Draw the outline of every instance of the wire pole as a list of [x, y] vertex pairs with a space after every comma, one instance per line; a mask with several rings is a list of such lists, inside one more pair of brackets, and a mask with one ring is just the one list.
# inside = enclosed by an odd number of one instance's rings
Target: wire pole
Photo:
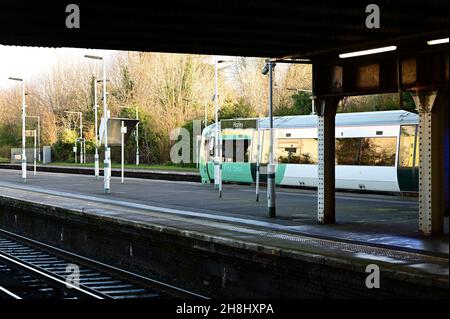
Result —
[[256, 168], [256, 202], [259, 202], [259, 193], [260, 175], [260, 154], [261, 150], [260, 135], [260, 129], [259, 118], [258, 116], [257, 123], [257, 149]]
[[99, 177], [99, 157], [98, 150], [99, 146], [98, 129], [98, 110], [97, 89], [97, 80], [95, 76], [94, 77], [94, 120], [95, 140], [95, 145], [94, 166], [94, 173], [96, 178], [98, 179]]
[[121, 182], [123, 185], [124, 181], [124, 138], [126, 131], [127, 131], [125, 126], [124, 125], [124, 121], [121, 121]]
[[104, 171], [104, 190], [105, 194], [110, 194], [110, 149], [108, 146], [108, 115], [106, 97], [107, 99], [106, 92], [106, 65], [105, 60], [106, 59], [102, 58], [103, 74], [103, 99], [104, 115], [105, 131], [104, 129], [105, 137], [105, 148]]
[[270, 122], [269, 155], [269, 163], [267, 171], [267, 185], [268, 209], [269, 217], [273, 218], [276, 216], [275, 177], [274, 152], [274, 145], [273, 122], [273, 62], [269, 60], [268, 62], [269, 72], [269, 118]]
[[[136, 166], [139, 166], [139, 155], [140, 157], [139, 150], [139, 121], [136, 125], [136, 134], [135, 132], [136, 140]], [[136, 120], [140, 121], [139, 120], [139, 115], [138, 106], [136, 106]]]
[[34, 132], [34, 175], [36, 175], [36, 167], [37, 151], [37, 137], [36, 130], [32, 131]]

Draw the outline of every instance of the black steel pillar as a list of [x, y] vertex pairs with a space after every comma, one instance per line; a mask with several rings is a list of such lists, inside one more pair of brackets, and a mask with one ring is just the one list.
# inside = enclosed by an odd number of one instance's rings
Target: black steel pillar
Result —
[[318, 222], [321, 224], [332, 224], [336, 222], [335, 211], [335, 118], [337, 107], [339, 102], [339, 98], [318, 98], [317, 108], [318, 118]]

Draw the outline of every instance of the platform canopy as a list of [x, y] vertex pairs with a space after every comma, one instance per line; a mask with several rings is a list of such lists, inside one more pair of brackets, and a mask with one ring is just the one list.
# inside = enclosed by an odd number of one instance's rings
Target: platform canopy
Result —
[[197, 0], [181, 1], [175, 0], [146, 2], [133, 0], [123, 2], [79, 0], [75, 2], [80, 6], [80, 29], [66, 29], [65, 22], [67, 15], [65, 8], [71, 2], [57, 1], [4, 1], [0, 6], [0, 44], [7, 45], [52, 47], [72, 47], [126, 50], [192, 53], [226, 55], [277, 57], [309, 57], [320, 54], [334, 52], [353, 47], [372, 47], [393, 39], [407, 41], [420, 37], [448, 37], [449, 0], [377, 0], [381, 15], [381, 29], [368, 29], [365, 24], [367, 14], [366, 7], [371, 1], [327, 0], [276, 0], [203, 1]]

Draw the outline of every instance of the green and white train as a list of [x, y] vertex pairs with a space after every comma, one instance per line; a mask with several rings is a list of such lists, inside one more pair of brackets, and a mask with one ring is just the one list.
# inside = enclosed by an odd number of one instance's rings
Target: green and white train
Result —
[[[337, 114], [335, 134], [336, 138], [336, 189], [362, 190], [382, 192], [418, 192], [418, 144], [417, 131], [419, 119], [417, 114], [404, 111], [383, 111], [375, 112]], [[318, 116], [287, 116], [274, 118], [274, 156], [276, 163], [276, 184], [303, 187], [317, 188], [318, 182], [317, 156], [318, 151], [317, 132]], [[269, 118], [241, 119], [222, 121], [220, 133], [222, 148], [222, 178], [224, 182], [252, 183], [256, 182], [256, 165], [258, 157], [258, 138], [260, 147], [259, 158], [261, 165], [261, 182], [265, 182], [265, 170], [267, 166], [269, 154]], [[203, 183], [214, 182], [214, 151], [215, 123], [203, 129], [200, 153], [200, 172]]]

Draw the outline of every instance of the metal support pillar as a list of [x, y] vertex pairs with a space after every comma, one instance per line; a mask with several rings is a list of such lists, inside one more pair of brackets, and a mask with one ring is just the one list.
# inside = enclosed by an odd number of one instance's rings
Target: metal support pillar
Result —
[[332, 224], [336, 222], [335, 213], [335, 117], [339, 99], [331, 98], [327, 99], [319, 99], [319, 106], [317, 110], [318, 114], [318, 222], [321, 224]]
[[445, 115], [448, 105], [448, 89], [443, 89], [439, 91], [418, 91], [413, 96], [419, 116], [419, 128], [418, 132], [419, 138], [419, 230], [426, 235], [442, 235], [444, 230], [444, 213], [447, 200], [444, 195], [445, 183], [449, 181], [444, 181], [444, 161], [445, 121], [449, 120]]

